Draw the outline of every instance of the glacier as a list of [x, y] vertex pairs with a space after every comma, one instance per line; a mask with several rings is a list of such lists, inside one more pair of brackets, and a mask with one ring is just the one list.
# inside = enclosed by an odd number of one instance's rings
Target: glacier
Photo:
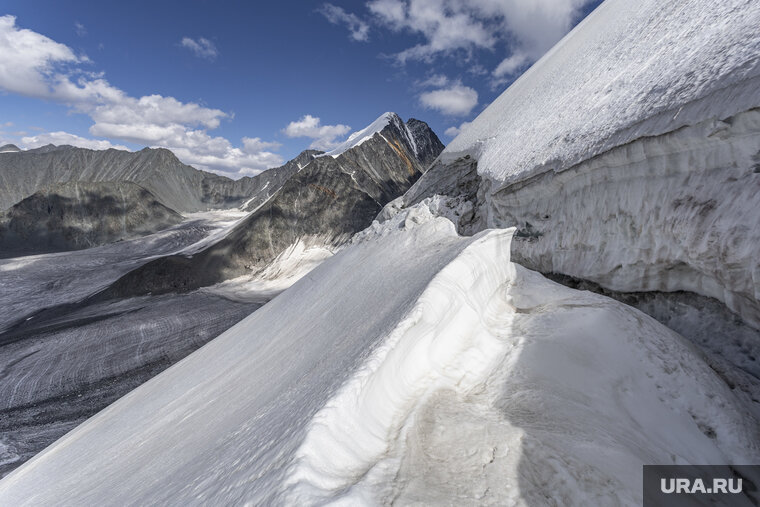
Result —
[[346, 505], [457, 501], [482, 504], [529, 504], [546, 497], [568, 506], [618, 500], [624, 504], [640, 503], [640, 463], [750, 463], [760, 450], [760, 427], [742, 401], [706, 363], [701, 352], [672, 331], [637, 310], [599, 295], [569, 289], [509, 261], [512, 229], [485, 231], [472, 237], [458, 236], [452, 222], [420, 206], [412, 220], [386, 220], [390, 231], [365, 238], [329, 258], [282, 294], [216, 339], [94, 416], [0, 482], [0, 500], [13, 505], [86, 504], [204, 503], [295, 504], [341, 503]]
[[[406, 195], [387, 204], [372, 224], [339, 249], [315, 249], [307, 243], [295, 243], [269, 266], [260, 280], [235, 280], [205, 290], [241, 296], [250, 287], [280, 294], [214, 340], [89, 419], [0, 482], [0, 503], [15, 505], [149, 504], [346, 505], [641, 505], [642, 464], [752, 464], [760, 461], [760, 387], [754, 355], [760, 319], [760, 180], [760, 4], [750, 0], [685, 0], [677, 2], [607, 0], [499, 97], [454, 140]], [[633, 303], [647, 313], [602, 294], [571, 288], [568, 279]], [[714, 322], [725, 336], [703, 337], [693, 327]], [[351, 139], [360, 143], [370, 132]]]

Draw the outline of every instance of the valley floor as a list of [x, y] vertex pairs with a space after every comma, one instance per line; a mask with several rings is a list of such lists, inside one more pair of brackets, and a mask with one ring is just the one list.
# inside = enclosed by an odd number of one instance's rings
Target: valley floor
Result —
[[150, 296], [106, 301], [91, 297], [125, 273], [156, 256], [198, 248], [215, 235], [222, 233], [245, 214], [234, 212], [191, 213], [179, 226], [145, 237], [86, 250], [0, 260], [0, 401], [0, 476], [5, 475], [95, 413], [195, 350], [258, 308], [266, 298], [245, 302], [214, 294], [197, 292], [183, 295]]

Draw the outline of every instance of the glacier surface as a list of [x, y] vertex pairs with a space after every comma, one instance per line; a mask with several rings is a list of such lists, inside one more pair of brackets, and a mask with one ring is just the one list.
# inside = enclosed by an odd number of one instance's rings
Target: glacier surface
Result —
[[565, 505], [618, 501], [629, 505], [640, 502], [641, 463], [750, 463], [760, 452], [760, 430], [753, 416], [692, 345], [651, 318], [610, 298], [566, 288], [509, 261], [511, 230], [486, 231], [473, 237], [458, 237], [450, 220], [422, 213], [398, 230], [398, 222], [386, 221], [394, 231], [363, 240], [335, 254], [278, 297], [210, 343], [102, 411], [0, 482], [0, 501], [16, 505], [106, 503], [130, 504], [179, 503], [320, 504], [435, 503], [455, 500], [463, 504], [531, 504], [544, 497]]
[[[308, 245], [295, 243], [273, 267], [263, 287], [285, 272], [300, 280], [224, 334], [94, 416], [0, 482], [0, 502], [14, 505], [81, 504], [274, 504], [641, 505], [641, 464], [752, 464], [760, 457], [756, 396], [759, 391], [750, 356], [743, 359], [743, 374], [638, 310], [604, 296], [559, 285], [528, 268], [591, 280], [618, 291], [689, 291], [719, 300], [753, 327], [760, 323], [759, 214], [760, 3], [750, 0], [687, 0], [676, 2], [607, 0], [466, 128], [404, 198], [388, 204], [373, 223], [340, 252], [309, 251]], [[730, 346], [739, 349], [756, 335], [740, 333]], [[356, 144], [371, 135], [369, 130], [348, 140]], [[213, 290], [239, 290], [233, 284]]]

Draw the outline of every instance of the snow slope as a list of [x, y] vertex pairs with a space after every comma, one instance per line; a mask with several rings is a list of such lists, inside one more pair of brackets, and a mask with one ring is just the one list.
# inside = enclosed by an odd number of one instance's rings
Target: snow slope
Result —
[[657, 135], [713, 118], [724, 118], [760, 105], [760, 4], [753, 0], [685, 0], [676, 2], [607, 0], [513, 84], [448, 145], [441, 159], [447, 162], [468, 152], [479, 160], [479, 172], [499, 182], [513, 182], [548, 169], [559, 171], [640, 137]]
[[457, 236], [451, 222], [431, 215], [425, 205], [412, 221], [386, 220], [395, 231], [366, 238], [334, 255], [267, 305], [206, 346], [104, 410], [0, 482], [0, 503], [16, 505], [107, 504], [318, 504], [335, 501], [348, 505], [400, 503], [529, 504], [546, 497], [566, 506], [618, 501], [631, 505], [640, 501], [639, 473], [641, 463], [748, 463], [760, 454], [758, 424], [692, 346], [650, 318], [609, 298], [565, 288], [508, 261], [511, 230], [485, 232], [471, 238]]
[[760, 32], [760, 2], [743, 0], [688, 0], [676, 2], [608, 0], [512, 85], [445, 149], [438, 161], [407, 194], [406, 204], [440, 193], [467, 195], [475, 207], [474, 218], [463, 226], [468, 233], [490, 227], [519, 227], [512, 251], [516, 262], [544, 273], [559, 273], [592, 281], [615, 291], [688, 291], [719, 300], [748, 323], [760, 329], [760, 209]]

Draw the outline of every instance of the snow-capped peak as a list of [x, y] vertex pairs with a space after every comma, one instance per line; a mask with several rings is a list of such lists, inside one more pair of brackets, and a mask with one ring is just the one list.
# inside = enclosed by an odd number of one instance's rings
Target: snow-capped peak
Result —
[[340, 144], [334, 149], [319, 156], [331, 156], [335, 159], [341, 154], [350, 149], [359, 145], [372, 138], [375, 134], [380, 132], [392, 122], [397, 124], [402, 129], [404, 125], [396, 113], [390, 112], [386, 112], [376, 119], [369, 125], [363, 129], [353, 133], [349, 136], [347, 140]]

